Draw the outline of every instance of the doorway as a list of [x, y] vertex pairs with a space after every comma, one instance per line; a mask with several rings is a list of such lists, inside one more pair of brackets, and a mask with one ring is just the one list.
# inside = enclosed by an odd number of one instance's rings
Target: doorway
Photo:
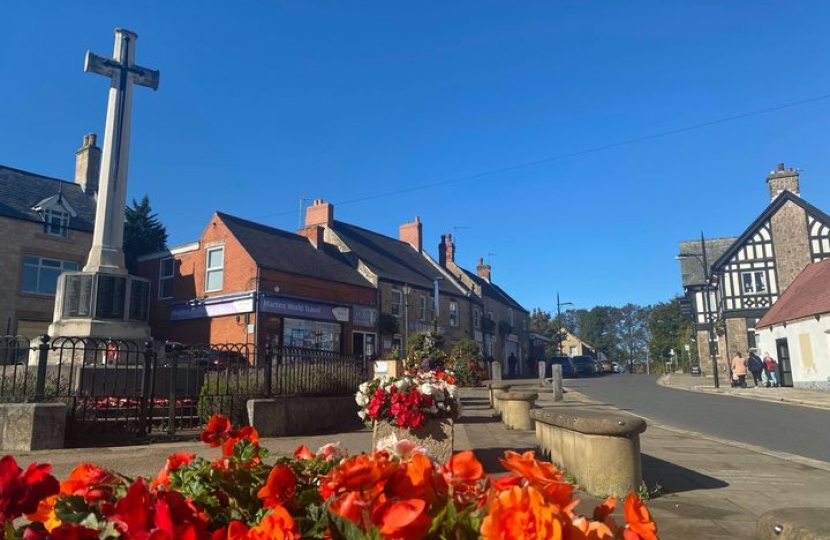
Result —
[[778, 375], [781, 387], [793, 387], [793, 380], [791, 362], [787, 339], [783, 338], [775, 341], [778, 360]]
[[376, 345], [376, 334], [372, 333], [358, 332], [353, 332], [353, 348], [352, 352], [354, 356], [368, 360], [372, 359], [375, 355], [377, 350]]

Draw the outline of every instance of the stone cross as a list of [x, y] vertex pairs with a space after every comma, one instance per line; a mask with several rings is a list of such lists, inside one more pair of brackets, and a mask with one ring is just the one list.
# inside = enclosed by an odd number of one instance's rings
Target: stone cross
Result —
[[125, 209], [133, 83], [157, 90], [159, 82], [159, 72], [138, 66], [134, 62], [137, 34], [125, 29], [116, 29], [113, 59], [96, 55], [87, 51], [85, 63], [85, 71], [109, 77], [111, 81], [106, 119], [96, 216], [92, 247], [84, 271], [114, 274], [126, 274], [123, 249], [124, 219]]

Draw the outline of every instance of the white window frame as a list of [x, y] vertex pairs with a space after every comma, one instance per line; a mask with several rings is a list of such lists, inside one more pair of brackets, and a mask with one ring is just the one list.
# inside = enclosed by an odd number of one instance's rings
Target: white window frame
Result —
[[44, 234], [64, 238], [68, 237], [68, 228], [70, 216], [69, 212], [59, 207], [50, 207], [43, 210], [44, 228]]
[[391, 292], [391, 314], [396, 317], [401, 317], [403, 314], [403, 295], [402, 291], [394, 289]]
[[[209, 248], [206, 250], [205, 269], [205, 282], [204, 286], [205, 292], [211, 292], [220, 291], [223, 289], [224, 271], [224, 255], [225, 251], [224, 246]], [[221, 256], [220, 265], [211, 267], [210, 265], [211, 255], [216, 252], [220, 252]], [[209, 288], [211, 281], [211, 276], [219, 275], [219, 280], [218, 287]]]
[[481, 314], [478, 308], [474, 308], [473, 311], [473, 324], [474, 328], [479, 328], [480, 326], [480, 320]]
[[751, 293], [763, 293], [767, 291], [765, 271], [761, 270], [755, 270], [751, 271], [746, 271], [741, 273], [741, 289], [744, 294]]
[[450, 301], [449, 304], [449, 315], [450, 325], [453, 327], [459, 327], [459, 309], [458, 302]]
[[[158, 292], [158, 298], [160, 299], [173, 298], [173, 284], [175, 273], [176, 260], [172, 257], [166, 257], [160, 260], [159, 265]], [[165, 273], [165, 264], [170, 263], [169, 273]], [[165, 289], [169, 287], [170, 290], [165, 294]]]
[[425, 321], [427, 317], [427, 300], [425, 295], [420, 295], [419, 304], [419, 317], [418, 317], [420, 321]]
[[[23, 273], [21, 281], [21, 291], [28, 294], [34, 294], [52, 296], [56, 295], [57, 281], [57, 276], [53, 285], [44, 287], [46, 280], [44, 273], [52, 273], [58, 269], [58, 275], [66, 271], [76, 271], [80, 268], [77, 262], [30, 255], [25, 255], [23, 261]], [[36, 272], [36, 285], [34, 290], [26, 290], [26, 276], [27, 270]], [[48, 285], [52, 285], [51, 278]]]

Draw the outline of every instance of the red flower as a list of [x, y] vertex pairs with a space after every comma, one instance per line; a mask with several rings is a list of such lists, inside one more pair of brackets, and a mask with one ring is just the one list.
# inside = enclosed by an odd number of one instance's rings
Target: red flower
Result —
[[5, 523], [13, 520], [25, 513], [30, 514], [36, 511], [41, 500], [56, 494], [60, 491], [60, 485], [57, 479], [50, 475], [51, 465], [34, 463], [28, 466], [26, 470], [21, 470], [12, 456], [7, 455], [0, 460], [0, 523]]
[[202, 432], [200, 437], [202, 441], [206, 443], [213, 448], [220, 446], [226, 440], [230, 433], [231, 429], [231, 423], [229, 419], [223, 415], [219, 414], [215, 414], [209, 420], [207, 428]]
[[314, 454], [305, 445], [301, 445], [294, 451], [294, 457], [298, 459], [307, 460], [314, 459]]
[[79, 524], [68, 522], [70, 523], [64, 523], [50, 531], [41, 528], [27, 527], [24, 532], [23, 537], [24, 540], [98, 540], [100, 537], [100, 531], [96, 529], [90, 529]]
[[294, 540], [299, 538], [298, 528], [292, 517], [284, 507], [277, 506], [267, 515], [262, 520], [260, 524], [250, 529], [247, 538], [251, 540]]
[[263, 500], [263, 506], [267, 508], [273, 508], [291, 501], [295, 497], [296, 481], [296, 476], [293, 470], [286, 465], [276, 465], [271, 471], [265, 484], [258, 492], [258, 498]]
[[189, 464], [192, 460], [196, 458], [195, 454], [180, 452], [169, 455], [165, 467], [159, 472], [156, 478], [152, 481], [151, 486], [153, 488], [160, 486], [169, 486], [169, 473], [177, 470], [183, 466]]
[[[641, 540], [658, 540], [656, 524], [653, 522], [649, 511], [640, 498], [634, 493], [630, 493], [627, 497], [624, 504], [624, 516], [630, 530], [636, 533]], [[625, 531], [628, 538], [628, 531]]]
[[109, 499], [112, 495], [114, 486], [122, 483], [121, 479], [100, 466], [90, 463], [81, 463], [72, 470], [66, 480], [60, 483], [60, 493], [66, 495], [73, 495], [82, 496], [89, 503]]
[[426, 511], [427, 502], [419, 499], [408, 499], [394, 502], [389, 500], [378, 506], [372, 511], [372, 521], [379, 529], [380, 534], [384, 539], [405, 540], [419, 540], [423, 538], [431, 525], [432, 519]]

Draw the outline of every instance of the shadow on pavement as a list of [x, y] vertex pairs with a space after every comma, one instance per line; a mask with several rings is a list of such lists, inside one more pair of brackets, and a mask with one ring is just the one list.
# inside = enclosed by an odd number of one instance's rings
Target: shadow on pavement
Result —
[[655, 497], [675, 493], [705, 489], [715, 489], [727, 487], [727, 482], [699, 473], [695, 471], [655, 457], [647, 454], [641, 454], [643, 479], [649, 489], [655, 489], [659, 486]]

